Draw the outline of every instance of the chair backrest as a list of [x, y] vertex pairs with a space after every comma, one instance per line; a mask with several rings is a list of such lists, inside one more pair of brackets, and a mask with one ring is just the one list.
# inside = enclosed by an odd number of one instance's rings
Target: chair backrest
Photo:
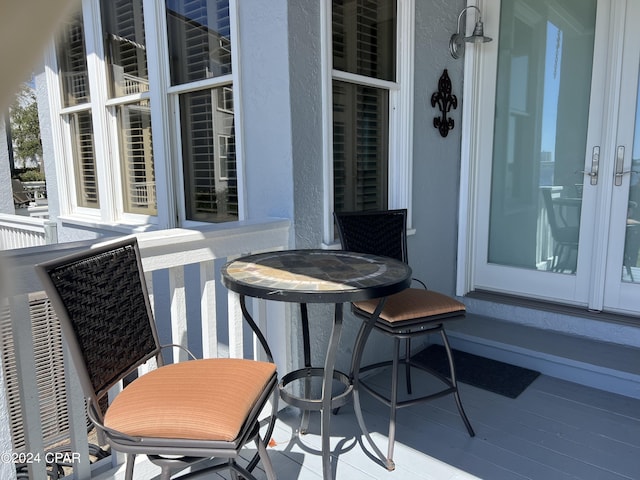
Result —
[[13, 180], [12, 178], [12, 189], [13, 193], [19, 194], [20, 193], [24, 193], [25, 189], [22, 183], [19, 179], [14, 178]]
[[31, 195], [25, 190], [23, 185], [21, 181], [17, 179], [12, 179], [12, 188], [14, 203], [19, 206], [25, 205], [30, 203], [33, 199]]
[[558, 233], [559, 225], [557, 216], [558, 214], [554, 205], [551, 190], [547, 188], [542, 188], [541, 193], [543, 197], [544, 204], [547, 215], [547, 217], [553, 238], [556, 239], [559, 237]]
[[158, 355], [160, 349], [147, 291], [136, 238], [128, 239], [110, 243], [35, 266], [59, 319], [86, 397], [91, 398], [94, 408], [113, 385], [151, 358]]
[[408, 263], [406, 234], [407, 214], [407, 209], [355, 212], [333, 212], [342, 247], [344, 250], [390, 257]]

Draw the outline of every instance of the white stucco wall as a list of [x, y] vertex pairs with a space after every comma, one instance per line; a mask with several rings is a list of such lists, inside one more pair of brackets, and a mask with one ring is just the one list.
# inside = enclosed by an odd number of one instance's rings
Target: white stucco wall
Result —
[[[457, 126], [446, 138], [442, 138], [433, 126], [433, 117], [439, 113], [429, 105], [431, 94], [436, 90], [439, 77], [446, 67], [454, 84], [453, 89], [461, 101], [463, 62], [452, 59], [448, 52], [449, 37], [456, 27], [457, 15], [466, 3], [462, 0], [455, 1], [438, 0], [428, 2], [416, 1], [414, 132], [413, 159], [413, 222], [416, 232], [409, 240], [409, 253], [412, 267], [417, 278], [426, 278], [432, 288], [448, 293], [454, 293], [460, 157], [460, 107], [452, 112]], [[296, 247], [301, 248], [319, 247], [322, 241], [324, 196], [322, 119], [320, 3], [312, 0], [289, 1], [290, 88], [292, 117], [293, 163]], [[323, 352], [326, 347], [333, 311], [329, 306], [312, 306], [311, 313], [318, 321], [312, 325], [312, 348], [317, 352]], [[348, 372], [353, 343], [360, 321], [347, 314], [345, 321], [338, 367]], [[391, 341], [374, 334], [368, 344], [364, 362], [370, 361], [374, 351], [378, 357], [391, 355]]]
[[15, 213], [11, 185], [11, 175], [9, 162], [9, 158], [7, 137], [5, 133], [5, 121], [4, 116], [0, 116], [0, 213], [13, 214]]
[[239, 53], [242, 103], [240, 111], [243, 135], [242, 144], [244, 163], [244, 184], [248, 218], [280, 217], [293, 218], [291, 111], [289, 100], [289, 62], [287, 0], [273, 0], [266, 2], [259, 0], [239, 1], [240, 48]]

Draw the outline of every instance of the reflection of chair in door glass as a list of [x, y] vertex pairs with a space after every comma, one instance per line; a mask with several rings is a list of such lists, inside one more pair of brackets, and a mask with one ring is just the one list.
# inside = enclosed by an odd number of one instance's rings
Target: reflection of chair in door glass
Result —
[[638, 273], [638, 259], [640, 248], [640, 224], [637, 220], [627, 219], [626, 233], [623, 262], [623, 265], [629, 280], [635, 283], [634, 270]]
[[560, 192], [552, 192], [550, 188], [542, 188], [541, 191], [554, 244], [553, 253], [550, 270], [556, 272], [563, 272], [568, 271], [572, 273], [576, 273], [578, 243], [579, 235], [579, 223], [581, 200], [574, 198], [564, 198], [560, 196]]

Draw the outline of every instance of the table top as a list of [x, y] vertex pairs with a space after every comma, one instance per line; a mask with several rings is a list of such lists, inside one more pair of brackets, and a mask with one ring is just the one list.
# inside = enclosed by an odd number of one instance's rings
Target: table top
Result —
[[276, 251], [241, 257], [226, 264], [222, 269], [222, 283], [231, 290], [244, 295], [272, 300], [302, 303], [339, 303], [357, 301], [386, 296], [402, 291], [411, 284], [411, 269], [407, 264], [391, 258], [337, 250], [308, 249]]

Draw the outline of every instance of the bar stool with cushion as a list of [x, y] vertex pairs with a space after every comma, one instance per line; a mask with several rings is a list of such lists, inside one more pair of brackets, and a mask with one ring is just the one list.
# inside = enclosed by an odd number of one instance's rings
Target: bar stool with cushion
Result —
[[[475, 436], [474, 431], [464, 411], [458, 389], [453, 356], [444, 327], [446, 321], [463, 319], [466, 311], [464, 304], [446, 295], [427, 289], [423, 282], [416, 280], [422, 285], [418, 288], [410, 288], [387, 298], [375, 324], [375, 330], [394, 338], [393, 359], [358, 368], [358, 386], [368, 392], [375, 398], [390, 407], [389, 440], [385, 466], [391, 471], [394, 467], [393, 458], [396, 424], [396, 411], [400, 408], [435, 399], [450, 394], [454, 396], [459, 413], [470, 436]], [[351, 251], [386, 256], [407, 262], [406, 219], [406, 209], [396, 210], [334, 213], [342, 248]], [[411, 360], [411, 338], [434, 333], [440, 334], [448, 359], [450, 375], [446, 377], [437, 372]], [[404, 365], [407, 393], [412, 395], [411, 368], [417, 368], [435, 376], [446, 385], [442, 390], [419, 397], [411, 397], [402, 401], [398, 400], [399, 365]], [[392, 380], [390, 394], [384, 394], [360, 379], [360, 373], [392, 365]], [[352, 304], [352, 311], [358, 316], [369, 319], [379, 304], [378, 298]], [[400, 344], [405, 341], [405, 354], [401, 357]], [[361, 332], [365, 327], [364, 321]]]
[[[87, 403], [87, 414], [97, 428], [99, 439], [106, 439], [113, 449], [127, 454], [126, 480], [132, 480], [135, 456], [142, 453], [162, 468], [161, 479], [168, 480], [172, 474], [193, 464], [213, 457], [224, 458], [227, 462], [209, 467], [212, 471], [230, 467], [233, 478], [256, 479], [252, 472], [259, 459], [269, 480], [276, 478], [265, 446], [273, 430], [277, 408], [277, 375], [274, 363], [235, 358], [210, 358], [163, 365], [161, 352], [136, 239], [127, 238], [38, 265], [36, 269], [60, 321]], [[239, 464], [240, 452], [252, 440], [256, 445], [258, 453], [244, 465]], [[270, 398], [272, 403], [267, 431], [261, 439], [259, 417]], [[130, 382], [130, 375], [150, 359], [155, 359], [158, 367]], [[126, 379], [125, 386], [108, 405], [107, 396], [112, 387]], [[270, 359], [271, 355], [267, 345], [263, 344]]]

